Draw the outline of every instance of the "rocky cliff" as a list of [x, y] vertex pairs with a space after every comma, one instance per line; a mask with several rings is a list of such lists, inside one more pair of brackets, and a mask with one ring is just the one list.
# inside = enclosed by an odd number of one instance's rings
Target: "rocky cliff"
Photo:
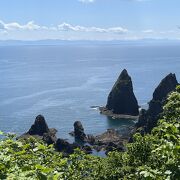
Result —
[[154, 91], [152, 100], [149, 102], [149, 106], [148, 110], [141, 110], [138, 122], [136, 125], [137, 128], [142, 127], [144, 132], [149, 133], [147, 132], [151, 132], [152, 128], [156, 126], [157, 124], [157, 122], [163, 110], [163, 105], [169, 93], [173, 91], [176, 87], [178, 84], [175, 74], [170, 73], [163, 79]]
[[131, 78], [128, 74], [127, 70], [125, 68], [121, 73], [113, 87], [108, 97], [106, 108], [109, 110], [110, 110], [115, 114], [122, 114], [136, 116], [139, 114], [138, 107], [138, 103], [133, 91], [133, 87]]

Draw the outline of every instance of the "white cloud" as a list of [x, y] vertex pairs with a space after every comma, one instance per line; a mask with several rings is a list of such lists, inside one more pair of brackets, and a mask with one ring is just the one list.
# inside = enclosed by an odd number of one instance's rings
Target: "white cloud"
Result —
[[21, 25], [15, 22], [11, 23], [5, 25], [6, 29], [11, 30], [21, 29], [24, 30], [37, 30], [41, 28], [40, 26], [36, 24], [32, 21], [28, 22], [27, 24], [23, 25]]
[[44, 29], [47, 27], [43, 26], [42, 27], [34, 23], [34, 21], [31, 21], [26, 24], [22, 25], [16, 22], [6, 23], [5, 23], [2, 21], [0, 21], [0, 29], [7, 30], [37, 30], [45, 28]]
[[63, 24], [58, 25], [58, 30], [63, 31], [72, 31], [79, 32], [77, 31], [82, 32], [91, 32], [106, 33], [114, 33], [123, 34], [128, 32], [128, 30], [124, 28], [120, 27], [113, 27], [107, 28], [91, 27], [80, 26], [78, 25], [74, 26], [70, 24], [66, 23], [61, 23]]
[[112, 27], [100, 27], [90, 26], [74, 25], [67, 23], [63, 23], [58, 25], [48, 26], [39, 25], [33, 21], [28, 22], [24, 24], [23, 24], [16, 22], [10, 22], [6, 23], [0, 20], [0, 40], [14, 39], [15, 40], [37, 40], [50, 39], [73, 40], [116, 40], [129, 39], [156, 38], [178, 38], [180, 33], [178, 28], [169, 30], [168, 29], [164, 30], [155, 30], [151, 29], [137, 30], [133, 30], [125, 28], [120, 26]]
[[46, 26], [42, 26], [37, 24], [33, 21], [28, 22], [28, 23], [23, 25], [16, 22], [5, 23], [2, 21], [0, 21], [0, 28], [1, 30], [12, 31], [16, 31], [20, 30], [24, 31], [28, 30], [30, 31], [39, 30], [56, 31], [64, 31], [81, 32], [89, 32], [106, 33], [112, 33], [123, 34], [128, 32], [128, 30], [124, 28], [120, 27], [113, 27], [107, 28], [93, 27], [95, 26], [89, 27], [77, 25], [72, 25], [67, 23], [63, 23], [56, 26], [52, 26], [48, 27]]

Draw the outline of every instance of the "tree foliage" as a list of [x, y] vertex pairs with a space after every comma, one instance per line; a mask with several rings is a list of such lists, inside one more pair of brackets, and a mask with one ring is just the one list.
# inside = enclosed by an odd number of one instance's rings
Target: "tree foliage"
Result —
[[148, 179], [149, 180], [153, 179], [158, 180], [170, 179], [174, 180], [179, 179], [180, 175], [180, 117], [180, 86], [178, 86], [175, 92], [171, 93], [168, 97], [164, 109], [163, 118], [159, 120], [159, 123], [157, 127], [153, 129], [152, 133], [143, 136], [140, 134], [134, 134], [134, 143], [127, 143], [127, 152], [111, 152], [106, 158], [98, 157], [91, 155], [85, 155], [82, 151], [78, 150], [73, 154], [68, 157], [63, 157], [61, 153], [55, 151], [53, 145], [47, 146], [42, 142], [32, 137], [27, 140], [15, 140], [15, 136], [10, 134], [0, 133], [4, 137], [0, 142], [0, 179], [27, 180], [33, 179], [45, 180], [43, 179], [56, 180], [83, 180], [81, 179], [90, 180], [96, 179], [99, 180], [116, 180], [120, 179], [127, 180], [131, 179], [140, 180]]

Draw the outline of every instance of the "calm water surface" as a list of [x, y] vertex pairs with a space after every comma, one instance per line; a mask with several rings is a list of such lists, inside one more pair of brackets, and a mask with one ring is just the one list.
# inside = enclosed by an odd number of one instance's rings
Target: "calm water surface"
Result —
[[95, 105], [105, 105], [108, 94], [121, 71], [126, 67], [133, 80], [134, 91], [140, 105], [145, 105], [151, 98], [154, 89], [165, 75], [171, 72], [176, 73], [178, 80], [180, 79], [180, 45], [104, 45], [88, 45], [84, 46], [66, 45], [62, 46], [12, 46], [0, 47], [0, 130], [7, 132], [14, 132], [20, 134], [28, 130], [37, 115], [43, 113], [50, 127], [55, 127], [58, 131], [58, 136], [69, 139], [71, 137], [67, 134], [73, 129], [73, 124], [75, 120], [81, 120], [87, 133], [100, 134], [108, 128], [115, 127], [121, 130], [125, 126], [133, 125], [134, 121], [122, 120], [113, 120], [102, 115], [96, 110], [89, 108]]

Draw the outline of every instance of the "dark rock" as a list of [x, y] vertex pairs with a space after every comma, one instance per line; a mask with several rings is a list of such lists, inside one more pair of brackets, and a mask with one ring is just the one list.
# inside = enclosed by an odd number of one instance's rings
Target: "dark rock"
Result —
[[[104, 151], [108, 152], [116, 150], [117, 151], [124, 151], [124, 147], [123, 142], [126, 141], [126, 143], [128, 139], [126, 139], [122, 138], [120, 134], [119, 134], [117, 130], [113, 129], [107, 129], [107, 131], [99, 135], [95, 136], [91, 135], [87, 135], [87, 142], [92, 146], [83, 146], [82, 149], [87, 153], [91, 153], [93, 148], [95, 150], [98, 152], [100, 151]], [[90, 149], [91, 147], [91, 151]]]
[[146, 125], [147, 121], [147, 111], [145, 109], [141, 109], [139, 115], [138, 122], [136, 124], [137, 127], [142, 127]]
[[43, 136], [44, 133], [49, 133], [49, 129], [46, 122], [44, 117], [42, 115], [38, 115], [36, 118], [34, 123], [31, 127], [28, 132], [28, 134], [32, 135], [36, 135]]
[[176, 75], [171, 73], [167, 75], [161, 82], [155, 90], [153, 94], [153, 100], [156, 101], [163, 101], [171, 91], [175, 90], [175, 89], [178, 84], [176, 77]]
[[68, 134], [74, 137], [75, 135], [74, 131], [73, 131]]
[[87, 141], [88, 143], [93, 145], [95, 142], [95, 137], [92, 135], [88, 134], [87, 137]]
[[115, 143], [121, 141], [122, 141], [122, 139], [118, 132], [114, 129], [107, 129], [107, 131], [102, 134], [95, 137], [95, 140], [96, 144], [102, 145], [106, 144], [106, 145], [110, 143]]
[[82, 147], [82, 150], [87, 154], [91, 154], [92, 152], [92, 148], [90, 146], [86, 145]]
[[53, 133], [44, 133], [43, 136], [43, 138], [42, 138], [44, 142], [46, 142], [48, 145], [53, 144], [57, 141], [57, 138], [55, 134]]
[[105, 149], [106, 150], [105, 154], [107, 155], [109, 152], [114, 151], [118, 151], [123, 152], [125, 149], [123, 144], [122, 143], [118, 144], [116, 144], [112, 142], [108, 143]]
[[30, 137], [31, 136], [32, 136], [38, 139], [42, 139], [44, 142], [48, 144], [48, 145], [53, 144], [56, 142], [57, 138], [56, 136], [57, 130], [53, 128], [49, 128], [46, 122], [44, 117], [42, 115], [38, 115], [36, 118], [34, 123], [31, 127], [27, 133], [25, 133], [18, 138], [19, 139], [21, 138], [26, 139]]
[[65, 154], [63, 155], [68, 155], [73, 153], [75, 151], [73, 150], [79, 147], [76, 143], [75, 145], [75, 143], [71, 144], [65, 140], [63, 139], [58, 138], [55, 144], [55, 147], [57, 151], [62, 152]]
[[121, 73], [119, 77], [113, 87], [108, 97], [106, 108], [116, 114], [122, 114], [136, 116], [139, 114], [138, 108], [139, 108], [137, 100], [133, 92], [133, 87], [131, 78], [128, 74], [127, 70], [124, 69]]
[[56, 142], [55, 147], [57, 150], [58, 151], [62, 152], [63, 151], [67, 151], [67, 150], [69, 151], [67, 152], [72, 151], [70, 144], [65, 140], [63, 139], [58, 138]]
[[84, 129], [81, 122], [80, 121], [76, 121], [74, 124], [74, 133], [75, 139], [85, 142], [83, 141], [86, 141], [86, 134], [84, 133]]
[[157, 124], [158, 119], [160, 118], [161, 114], [163, 111], [163, 107], [165, 100], [166, 100], [169, 93], [175, 90], [175, 89], [178, 84], [175, 74], [170, 73], [163, 79], [155, 90], [153, 94], [153, 98], [152, 99], [149, 103], [149, 107], [147, 111], [146, 110], [142, 110], [140, 113], [140, 115], [138, 121], [136, 125], [137, 128], [141, 127], [141, 135], [143, 132], [147, 133], [151, 132], [151, 131]]
[[116, 149], [117, 148], [117, 144], [113, 143], [114, 142], [109, 142], [106, 147], [107, 152], [108, 151], [112, 151]]

